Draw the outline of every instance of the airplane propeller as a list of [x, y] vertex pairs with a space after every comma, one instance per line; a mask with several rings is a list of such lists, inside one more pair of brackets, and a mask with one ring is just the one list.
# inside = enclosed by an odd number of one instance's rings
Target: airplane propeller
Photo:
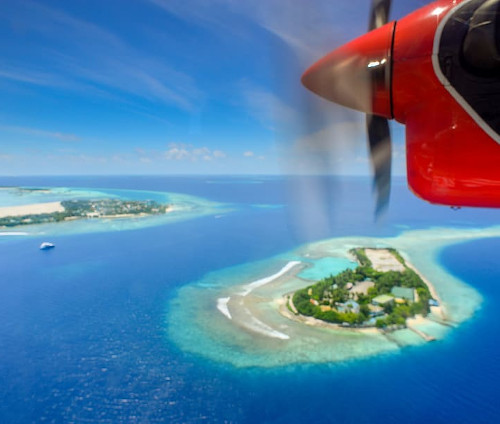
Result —
[[[392, 146], [391, 137], [388, 119], [383, 117], [367, 114], [367, 123], [368, 141], [372, 166], [374, 174], [373, 187], [377, 194], [376, 209], [375, 214], [377, 216], [388, 207], [390, 198], [391, 180], [392, 156]], [[373, 0], [369, 24], [369, 31], [379, 28], [387, 23], [391, 6], [391, 0]]]
[[[391, 117], [390, 86], [391, 71], [390, 56], [392, 40], [390, 36], [390, 30], [381, 30], [377, 35], [356, 45], [348, 45], [332, 52], [309, 68], [303, 75], [302, 80], [303, 85], [313, 92], [326, 99], [350, 108], [365, 112], [368, 137], [368, 143], [373, 172], [373, 187], [376, 194], [376, 203], [375, 214], [377, 218], [387, 207], [390, 199], [392, 146], [388, 117]], [[391, 5], [391, 0], [373, 0], [369, 20], [369, 31], [377, 30], [385, 25], [388, 21]]]

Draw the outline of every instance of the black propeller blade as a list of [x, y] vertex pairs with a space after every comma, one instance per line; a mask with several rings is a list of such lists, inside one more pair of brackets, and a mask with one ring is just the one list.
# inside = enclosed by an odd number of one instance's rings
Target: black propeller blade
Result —
[[392, 0], [372, 0], [372, 6], [370, 14], [369, 27], [370, 31], [374, 29], [378, 28], [386, 24], [388, 21]]
[[369, 144], [371, 161], [374, 171], [373, 187], [377, 194], [376, 208], [375, 212], [376, 218], [387, 208], [390, 196], [391, 180], [391, 169], [392, 155], [391, 138], [389, 124], [387, 119], [382, 117], [371, 115], [367, 115], [367, 127]]
[[[367, 114], [367, 121], [368, 143], [369, 144], [370, 154], [374, 175], [373, 185], [377, 197], [375, 214], [377, 218], [388, 206], [390, 197], [391, 181], [391, 171], [392, 149], [390, 130], [387, 118]], [[369, 25], [369, 31], [376, 29], [387, 24], [391, 6], [391, 0], [373, 0], [370, 16]]]

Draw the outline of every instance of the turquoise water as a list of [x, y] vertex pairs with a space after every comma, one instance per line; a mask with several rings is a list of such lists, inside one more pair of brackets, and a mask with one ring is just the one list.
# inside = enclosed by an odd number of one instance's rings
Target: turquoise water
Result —
[[15, 206], [26, 205], [36, 203], [45, 203], [65, 200], [82, 199], [97, 199], [109, 197], [120, 197], [120, 194], [105, 193], [105, 191], [88, 189], [78, 189], [59, 187], [52, 187], [43, 188], [37, 187], [33, 190], [28, 187], [24, 188], [10, 187], [0, 188], [0, 206]]
[[343, 258], [337, 258], [328, 257], [309, 261], [312, 265], [311, 267], [307, 268], [299, 273], [298, 276], [305, 279], [313, 281], [317, 281], [331, 275], [335, 275], [347, 269], [354, 269], [357, 267], [357, 263]]

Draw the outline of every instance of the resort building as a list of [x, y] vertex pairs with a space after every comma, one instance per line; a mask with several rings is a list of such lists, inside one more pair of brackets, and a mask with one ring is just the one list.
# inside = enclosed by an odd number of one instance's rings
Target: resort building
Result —
[[338, 305], [338, 311], [341, 312], [352, 312], [358, 314], [360, 311], [360, 307], [358, 303], [353, 300], [349, 300], [343, 304]]
[[360, 294], [367, 295], [369, 289], [375, 286], [374, 282], [368, 279], [365, 280], [360, 282], [358, 282], [354, 285], [350, 291], [352, 293], [358, 295]]
[[382, 306], [382, 307], [387, 304], [390, 303], [394, 302], [394, 297], [387, 295], [383, 294], [376, 297], [372, 300], [372, 304], [378, 306]]
[[415, 302], [415, 289], [413, 288], [397, 287], [393, 287], [391, 291], [395, 298], [396, 302], [405, 302], [403, 301]]
[[384, 315], [384, 308], [380, 306], [371, 304], [367, 306], [369, 307], [370, 315], [372, 317], [376, 317]]

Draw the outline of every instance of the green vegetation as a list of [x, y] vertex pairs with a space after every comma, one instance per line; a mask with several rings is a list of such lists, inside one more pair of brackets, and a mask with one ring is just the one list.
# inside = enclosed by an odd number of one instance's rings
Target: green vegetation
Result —
[[406, 263], [404, 259], [399, 253], [396, 249], [392, 248], [388, 248], [387, 250], [403, 265], [406, 266]]
[[297, 315], [297, 314], [292, 308], [290, 304], [290, 296], [287, 296], [287, 300], [286, 305], [287, 308], [292, 314]]
[[354, 248], [356, 249], [351, 249], [349, 252], [356, 257], [357, 260], [359, 264], [363, 267], [372, 267], [372, 263], [371, 262], [367, 256], [364, 249], [358, 248]]
[[[405, 266], [405, 270], [401, 272], [397, 271], [379, 272], [372, 268], [372, 264], [366, 255], [364, 249], [353, 249], [349, 251], [356, 256], [360, 265], [354, 270], [348, 269], [334, 276], [330, 275], [314, 284], [295, 292], [293, 296], [293, 304], [300, 314], [316, 318], [328, 322], [352, 326], [374, 326], [381, 328], [405, 325], [406, 319], [417, 314], [427, 315], [429, 311], [429, 301], [432, 297], [428, 288], [417, 273], [407, 267], [404, 260], [396, 250], [390, 249], [395, 258]], [[396, 287], [413, 289], [416, 294], [415, 299], [396, 299], [391, 292]], [[359, 288], [362, 281], [364, 288]], [[380, 295], [387, 296], [377, 299]], [[378, 301], [384, 302], [378, 305]]]
[[11, 227], [23, 225], [51, 223], [74, 219], [91, 218], [130, 215], [156, 215], [165, 213], [169, 205], [161, 204], [155, 201], [136, 201], [112, 199], [101, 199], [99, 200], [71, 200], [60, 202], [64, 208], [64, 212], [59, 212], [31, 215], [5, 217], [0, 219], [0, 227]]
[[154, 201], [132, 201], [113, 199], [104, 199], [102, 200], [93, 201], [87, 200], [74, 200], [64, 201], [61, 203], [65, 210], [73, 216], [87, 216], [87, 214], [97, 214], [100, 216], [149, 214], [160, 214], [165, 213], [168, 206]]

